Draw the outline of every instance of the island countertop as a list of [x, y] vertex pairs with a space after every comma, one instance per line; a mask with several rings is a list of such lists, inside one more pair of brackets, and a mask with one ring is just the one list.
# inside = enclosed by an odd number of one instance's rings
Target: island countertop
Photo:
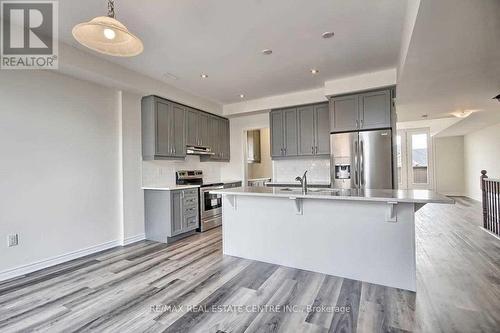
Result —
[[432, 191], [426, 190], [396, 190], [374, 189], [336, 189], [314, 188], [308, 188], [308, 193], [304, 195], [300, 189], [294, 188], [254, 187], [242, 187], [236, 188], [216, 190], [209, 192], [219, 194], [237, 196], [252, 196], [281, 198], [300, 199], [315, 199], [338, 200], [361, 201], [384, 202], [393, 202], [423, 204], [431, 203], [450, 204], [454, 204], [454, 200]]

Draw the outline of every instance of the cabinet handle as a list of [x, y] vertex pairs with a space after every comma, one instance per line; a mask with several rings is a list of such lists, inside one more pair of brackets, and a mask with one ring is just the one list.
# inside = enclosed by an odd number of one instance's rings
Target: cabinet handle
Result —
[[360, 121], [356, 120], [356, 128], [359, 128], [359, 122]]
[[312, 152], [310, 153], [314, 154], [314, 146], [312, 146]]
[[360, 122], [360, 128], [363, 128], [363, 119], [361, 119]]
[[318, 154], [318, 148], [316, 145], [315, 150], [315, 154]]

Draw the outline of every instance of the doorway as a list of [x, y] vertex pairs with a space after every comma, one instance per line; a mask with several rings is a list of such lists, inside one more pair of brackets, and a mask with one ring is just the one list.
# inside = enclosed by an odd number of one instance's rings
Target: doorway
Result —
[[398, 130], [396, 138], [397, 152], [398, 189], [425, 189], [429, 190], [433, 189], [433, 174], [432, 170], [433, 160], [432, 147], [429, 128], [421, 128], [417, 129]]
[[272, 163], [270, 151], [270, 128], [260, 128], [258, 129], [250, 129], [244, 131], [244, 154], [245, 176], [246, 186], [250, 186], [261, 187], [266, 185], [266, 183], [271, 181], [272, 173]]

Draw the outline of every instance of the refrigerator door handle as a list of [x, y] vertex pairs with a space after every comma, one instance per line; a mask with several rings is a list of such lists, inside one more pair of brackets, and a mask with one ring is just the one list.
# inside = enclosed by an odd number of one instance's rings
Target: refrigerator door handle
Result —
[[358, 142], [356, 139], [354, 142], [354, 184], [357, 189], [358, 186]]
[[362, 140], [360, 140], [360, 184], [362, 188], [365, 184], [364, 173], [364, 144]]

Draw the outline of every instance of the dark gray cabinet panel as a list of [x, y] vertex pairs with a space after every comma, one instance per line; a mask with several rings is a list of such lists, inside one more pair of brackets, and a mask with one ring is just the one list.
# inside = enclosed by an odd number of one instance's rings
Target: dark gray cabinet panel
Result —
[[390, 117], [391, 109], [390, 100], [391, 98], [389, 89], [388, 90], [366, 93], [359, 95], [359, 106], [360, 128], [363, 129], [374, 129], [391, 127], [391, 121]]
[[221, 145], [221, 159], [225, 161], [229, 161], [230, 159], [230, 125], [229, 120], [225, 119], [221, 119], [220, 121], [222, 126], [221, 135], [222, 142]]
[[162, 156], [170, 156], [172, 153], [170, 142], [170, 127], [173, 119], [172, 114], [172, 105], [158, 101], [155, 103], [156, 113], [156, 147], [155, 154]]
[[186, 112], [186, 144], [189, 145], [199, 145], [199, 130], [200, 132], [199, 125], [200, 121], [199, 120], [199, 112], [195, 110], [189, 108]]
[[297, 156], [298, 152], [298, 132], [297, 115], [297, 111], [294, 107], [293, 109], [287, 109], [283, 110], [284, 128], [284, 156]]
[[315, 155], [315, 114], [313, 106], [306, 106], [304, 107], [300, 107], [297, 109], [298, 127], [298, 155], [302, 156]]
[[283, 111], [277, 110], [279, 111], [270, 111], [270, 128], [271, 136], [270, 134], [271, 148], [271, 157], [282, 157], [284, 154], [284, 132], [283, 115]]
[[336, 132], [357, 130], [359, 126], [358, 113], [358, 95], [349, 95], [351, 96], [346, 96], [334, 98], [331, 101], [331, 130]]
[[328, 104], [323, 104], [314, 106], [315, 130], [315, 155], [330, 155], [330, 132], [329, 109]]
[[209, 140], [210, 142], [209, 135], [209, 127], [208, 122], [209, 124], [209, 118], [208, 114], [201, 112], [199, 113], [198, 122], [199, 143], [199, 145], [204, 146], [209, 146]]
[[180, 105], [174, 103], [172, 108], [173, 112], [173, 120], [171, 123], [171, 139], [173, 151], [173, 156], [178, 157], [185, 157], [186, 153], [185, 120], [185, 109]]
[[177, 235], [183, 232], [183, 216], [182, 191], [171, 191], [171, 205], [172, 209], [171, 224], [171, 236]]

